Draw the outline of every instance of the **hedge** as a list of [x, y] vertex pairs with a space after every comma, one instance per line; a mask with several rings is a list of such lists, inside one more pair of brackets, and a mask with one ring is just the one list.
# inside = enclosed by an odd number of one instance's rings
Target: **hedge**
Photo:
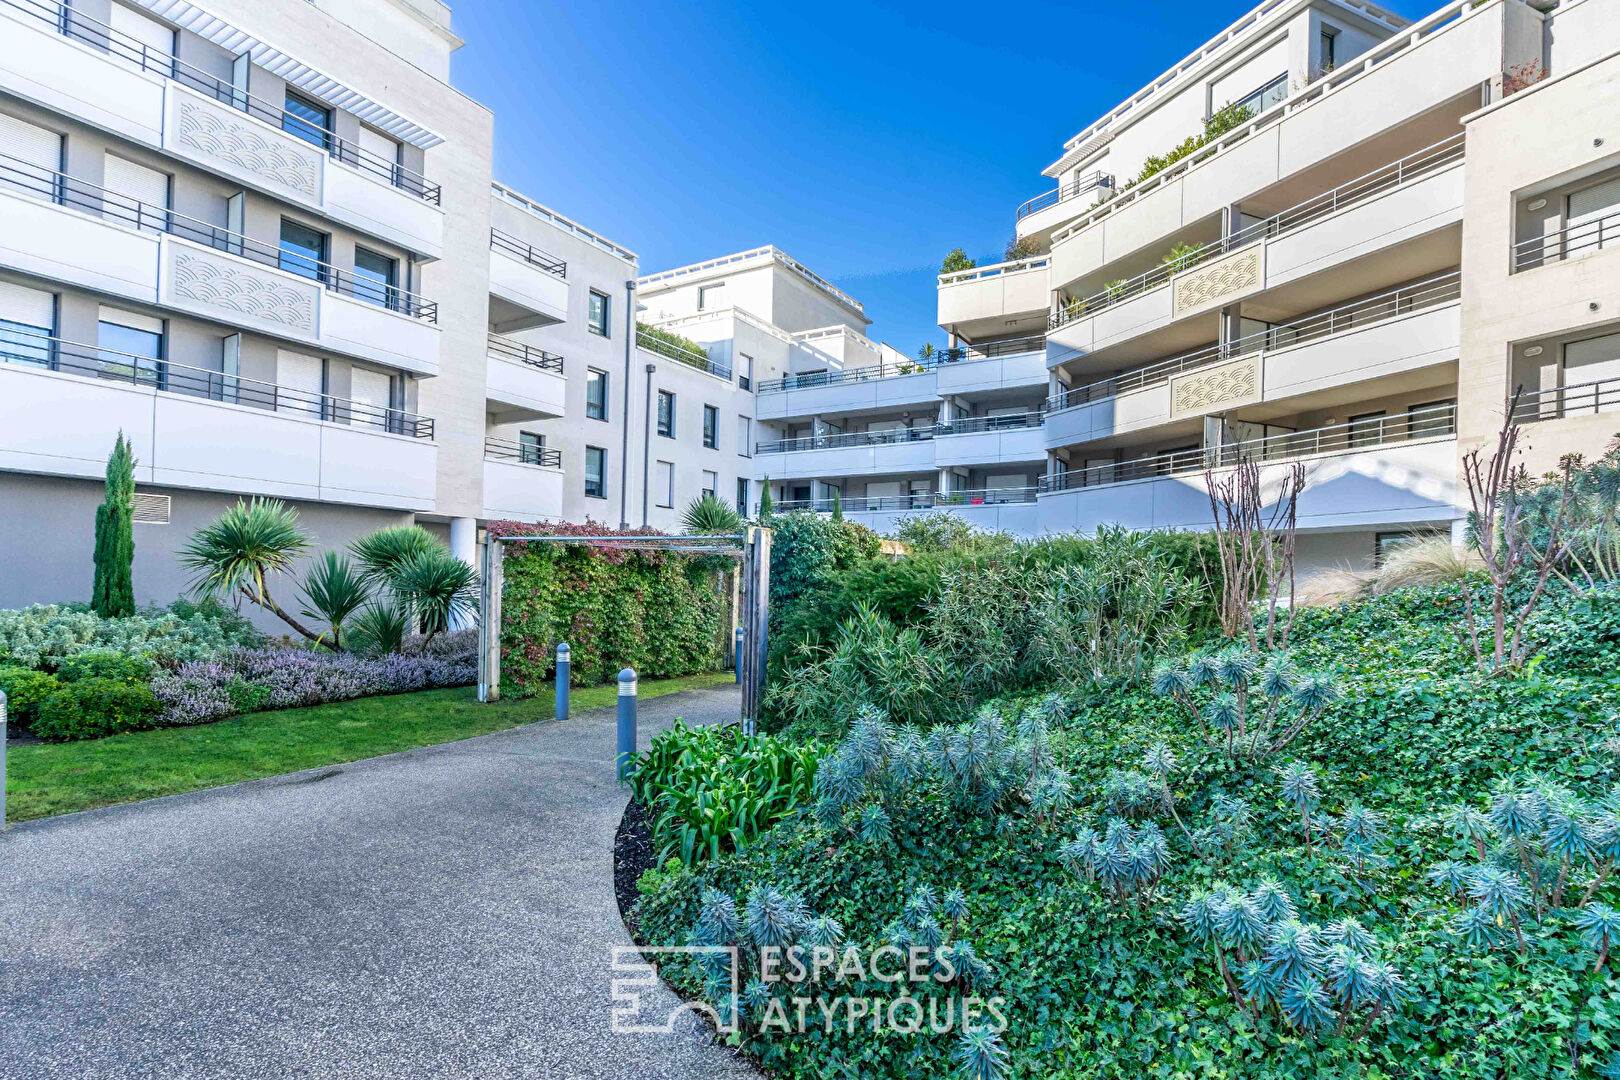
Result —
[[[622, 667], [634, 667], [643, 678], [672, 677], [717, 669], [721, 659], [720, 636], [727, 600], [717, 587], [717, 572], [709, 559], [653, 550], [631, 551], [602, 546], [510, 543], [505, 547], [501, 638], [503, 683], [522, 696], [538, 693], [553, 676], [555, 647], [560, 640], [570, 643], [573, 684], [586, 685], [611, 682]], [[614, 531], [595, 525], [500, 523], [491, 524], [491, 534], [600, 536], [661, 534], [648, 530]]]

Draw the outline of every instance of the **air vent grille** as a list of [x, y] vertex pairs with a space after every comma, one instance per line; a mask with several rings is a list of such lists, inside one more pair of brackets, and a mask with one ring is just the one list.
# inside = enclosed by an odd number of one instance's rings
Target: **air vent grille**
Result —
[[133, 522], [139, 524], [169, 525], [171, 518], [171, 496], [137, 492], [133, 496]]

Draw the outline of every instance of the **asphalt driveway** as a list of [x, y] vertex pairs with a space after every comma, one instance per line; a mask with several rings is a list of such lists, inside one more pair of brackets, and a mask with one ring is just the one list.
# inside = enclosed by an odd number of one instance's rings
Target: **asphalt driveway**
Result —
[[[602, 709], [560, 724], [549, 723], [330, 768], [14, 826], [0, 836], [0, 1078], [124, 1078], [587, 1078], [752, 1077], [758, 1074], [685, 1023], [671, 1036], [611, 1033], [610, 948], [629, 943], [614, 901], [611, 847], [626, 797], [612, 777], [614, 714]], [[680, 715], [692, 722], [735, 719], [738, 693], [730, 687], [649, 699], [641, 708], [642, 741]]]

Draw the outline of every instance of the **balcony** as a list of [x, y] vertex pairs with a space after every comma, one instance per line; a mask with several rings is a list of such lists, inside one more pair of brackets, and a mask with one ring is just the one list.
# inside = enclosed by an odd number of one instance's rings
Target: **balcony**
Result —
[[774, 479], [784, 479], [868, 475], [932, 471], [934, 467], [934, 425], [917, 428], [897, 428], [854, 433], [837, 433], [760, 443], [756, 451], [756, 468]]
[[1040, 411], [1026, 413], [964, 418], [939, 424], [935, 428], [934, 458], [936, 467], [984, 465], [1003, 463], [1044, 461], [1046, 448], [1042, 427], [1044, 418]]
[[[1468, 99], [1477, 107], [1479, 85], [1501, 77], [1502, 69], [1540, 58], [1539, 34], [1521, 23], [1527, 13], [1521, 4], [1451, 0], [1433, 13], [1329, 72], [1277, 106], [1263, 112], [1161, 172], [1092, 207], [1082, 207], [1052, 234], [1053, 283], [1059, 285], [1078, 280], [1151, 245], [1172, 243], [1171, 238], [1256, 193], [1449, 104]], [[1077, 137], [1087, 140], [1101, 131], [1106, 121]], [[1134, 98], [1125, 107], [1141, 107]]]
[[1594, 254], [1605, 249], [1620, 249], [1620, 211], [1597, 219], [1585, 221], [1541, 236], [1533, 237], [1515, 244], [1513, 249], [1512, 270], [1515, 274]]
[[492, 333], [488, 336], [486, 398], [490, 413], [501, 423], [562, 416], [566, 413], [566, 385], [563, 357]]
[[421, 511], [434, 509], [437, 458], [433, 420], [372, 404], [309, 393], [234, 375], [130, 356], [60, 339], [14, 335], [0, 348], [0, 469], [99, 480], [105, 473], [106, 453], [120, 430], [134, 442], [138, 482], [183, 488]]
[[653, 354], [679, 362], [729, 383], [734, 376], [730, 366], [709, 357], [704, 353], [696, 352], [659, 335], [657, 331], [638, 326], [636, 337], [637, 347]]
[[[443, 220], [440, 187], [403, 166], [372, 153], [166, 53], [160, 53], [70, 5], [51, 0], [0, 0], [0, 11], [9, 39], [0, 63], [0, 88], [120, 135], [147, 144], [276, 197], [289, 200], [433, 259], [442, 253]], [[284, 129], [292, 125], [312, 138], [296, 138]]]
[[0, 154], [0, 204], [9, 227], [0, 235], [0, 263], [30, 273], [182, 311], [426, 375], [438, 373], [437, 304], [420, 296], [328, 264], [307, 259], [214, 225]]
[[793, 375], [758, 383], [756, 413], [761, 420], [776, 420], [789, 417], [835, 415], [905, 405], [933, 405], [937, 403], [936, 361], [909, 361]]
[[1557, 469], [1562, 455], [1578, 452], [1590, 460], [1600, 457], [1613, 441], [1620, 419], [1620, 378], [1550, 388], [1519, 394], [1513, 413], [1514, 423], [1522, 425], [1554, 424], [1557, 434], [1548, 431], [1549, 438], [1535, 437], [1541, 432], [1529, 433], [1520, 442], [1521, 459], [1530, 476], [1538, 476]]
[[563, 516], [564, 479], [560, 450], [526, 445], [489, 436], [485, 441], [483, 517], [490, 520], [513, 520], [531, 522], [561, 520]]
[[940, 396], [973, 394], [1006, 389], [1025, 389], [1044, 386], [1048, 380], [1045, 358], [1045, 335], [1034, 336], [976, 344], [943, 350], [940, 364], [935, 368], [937, 392]]
[[1007, 331], [1011, 322], [1020, 321], [1036, 327], [1050, 306], [1046, 256], [1040, 256], [938, 275], [938, 324], [973, 337]]
[[1393, 418], [1381, 429], [1370, 431], [1363, 425], [1341, 425], [1202, 450], [1061, 473], [1040, 480], [1040, 530], [1093, 532], [1103, 524], [1137, 529], [1209, 528], [1213, 518], [1203, 473], [1212, 467], [1217, 473], [1245, 459], [1260, 464], [1262, 491], [1273, 496], [1290, 466], [1279, 463], [1297, 460], [1305, 464], [1307, 487], [1297, 503], [1300, 529], [1350, 529], [1451, 520], [1459, 515], [1454, 410], [1436, 409], [1433, 415]]
[[1111, 437], [1260, 401], [1271, 401], [1456, 361], [1460, 345], [1460, 275], [1455, 272], [1271, 327], [1221, 345], [1214, 345], [1068, 390], [1047, 400], [1046, 445], [1053, 448]]
[[1113, 197], [1117, 192], [1115, 176], [1098, 171], [1056, 187], [1020, 205], [1016, 212], [1016, 234], [1019, 239], [1048, 234], [1055, 228], [1102, 202]]
[[491, 229], [490, 326], [499, 333], [506, 334], [565, 321], [568, 314], [568, 287], [565, 262], [509, 234]]
[[[862, 497], [856, 496], [840, 500], [846, 519], [865, 525], [881, 533], [891, 533], [908, 518], [936, 512], [948, 512], [983, 530], [1004, 532], [1022, 536], [1034, 535], [1036, 528], [1036, 487], [965, 490], [944, 494], [930, 493], [902, 496]], [[777, 504], [778, 511], [814, 510], [820, 513], [831, 513], [833, 502], [825, 500], [789, 501]]]
[[1207, 312], [1455, 224], [1461, 219], [1463, 140], [1459, 134], [1293, 206], [1219, 240], [1199, 246], [1131, 278], [1120, 280], [1053, 313], [1048, 319], [1050, 340], [1071, 350], [1091, 353], [1166, 329], [1180, 319]]

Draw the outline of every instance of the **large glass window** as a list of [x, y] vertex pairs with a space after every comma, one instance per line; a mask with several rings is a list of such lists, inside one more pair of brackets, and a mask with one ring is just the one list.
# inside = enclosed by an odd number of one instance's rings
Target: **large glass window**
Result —
[[314, 280], [325, 280], [324, 264], [327, 260], [327, 249], [328, 239], [326, 235], [292, 220], [283, 217], [280, 230], [280, 254], [278, 262], [281, 269]]
[[149, 317], [102, 307], [98, 329], [98, 341], [103, 370], [108, 376], [135, 381], [154, 383], [161, 387], [165, 380], [165, 347], [163, 322]]
[[588, 445], [585, 449], [585, 470], [584, 493], [587, 497], [606, 498], [605, 480], [607, 455], [605, 449]]
[[703, 411], [703, 445], [707, 448], [718, 448], [718, 411], [717, 407], [705, 404]]
[[610, 337], [610, 298], [605, 294], [591, 290], [588, 297], [587, 322], [589, 331], [603, 337]]
[[657, 411], [657, 434], [662, 437], [675, 438], [675, 395], [671, 392], [660, 390], [658, 394]]
[[331, 110], [308, 99], [289, 91], [286, 95], [282, 125], [284, 131], [323, 149], [331, 149]]
[[593, 368], [588, 370], [586, 384], [586, 414], [588, 418], [605, 421], [607, 417], [608, 372]]
[[359, 246], [356, 246], [354, 276], [354, 295], [359, 299], [390, 308], [396, 307], [398, 300], [397, 260]]
[[1453, 398], [1412, 405], [1408, 410], [1408, 438], [1425, 438], [1455, 434], [1455, 410], [1456, 404]]

